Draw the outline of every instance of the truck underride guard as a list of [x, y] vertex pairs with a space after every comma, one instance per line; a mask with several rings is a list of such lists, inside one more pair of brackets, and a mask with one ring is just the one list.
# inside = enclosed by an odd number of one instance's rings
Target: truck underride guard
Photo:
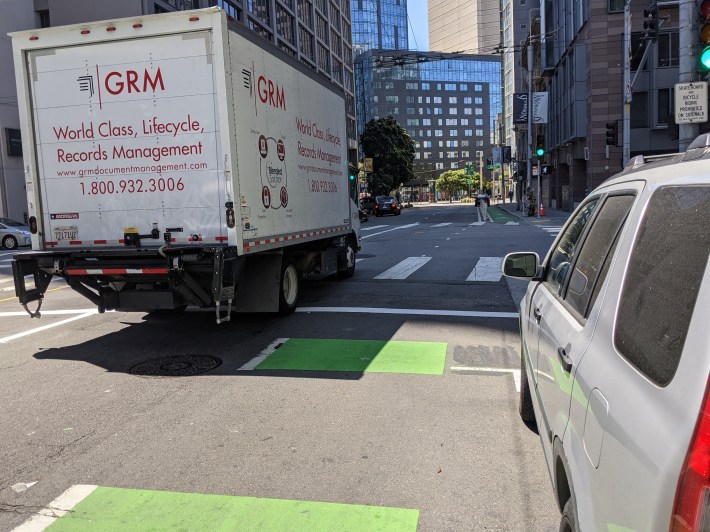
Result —
[[[100, 313], [109, 310], [142, 311], [181, 309], [188, 305], [216, 308], [217, 323], [230, 320], [229, 310], [234, 297], [237, 280], [245, 262], [232, 247], [217, 247], [173, 246], [156, 249], [126, 249], [36, 252], [16, 255], [13, 262], [13, 273], [16, 293], [21, 303], [30, 316], [39, 317], [44, 295], [53, 276], [63, 277], [70, 287], [97, 305]], [[227, 316], [219, 315], [222, 304], [226, 306]], [[27, 306], [36, 300], [37, 308], [32, 312]], [[28, 280], [34, 285], [28, 288]]]

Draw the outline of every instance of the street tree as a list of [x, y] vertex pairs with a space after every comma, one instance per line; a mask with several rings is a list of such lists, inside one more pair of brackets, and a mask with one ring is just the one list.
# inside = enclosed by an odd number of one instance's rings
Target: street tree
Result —
[[385, 195], [399, 186], [399, 184], [411, 181], [414, 177], [413, 169], [414, 155], [414, 142], [405, 129], [400, 126], [392, 116], [368, 122], [360, 138], [362, 148], [365, 156], [373, 158], [373, 170], [368, 176], [368, 189], [376, 195]]
[[468, 189], [467, 179], [464, 170], [448, 170], [440, 175], [440, 176], [436, 181], [436, 186], [438, 191], [448, 192], [450, 198], [455, 192]]

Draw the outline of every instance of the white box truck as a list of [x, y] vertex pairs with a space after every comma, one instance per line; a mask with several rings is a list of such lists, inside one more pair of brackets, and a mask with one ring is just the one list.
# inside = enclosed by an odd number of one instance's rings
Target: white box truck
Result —
[[[104, 310], [144, 311], [184, 309], [188, 304], [216, 310], [217, 322], [229, 320], [230, 310], [293, 312], [298, 300], [299, 280], [309, 275], [353, 275], [359, 243], [359, 220], [354, 183], [349, 182], [345, 105], [342, 91], [257, 35], [230, 21], [218, 7], [12, 33], [33, 252], [16, 255], [13, 262], [14, 287], [22, 305], [33, 316], [37, 315], [51, 277], [62, 276], [72, 288]], [[37, 301], [36, 311], [27, 306]]]

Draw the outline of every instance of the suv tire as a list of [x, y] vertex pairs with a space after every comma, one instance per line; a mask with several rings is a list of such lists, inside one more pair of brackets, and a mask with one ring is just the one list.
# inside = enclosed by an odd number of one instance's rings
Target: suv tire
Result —
[[520, 400], [519, 401], [519, 412], [522, 420], [527, 424], [535, 425], [535, 415], [531, 395], [530, 387], [525, 365], [524, 356], [521, 348]]
[[567, 501], [563, 509], [560, 522], [559, 532], [577, 532], [579, 528], [577, 517], [576, 503], [573, 494]]

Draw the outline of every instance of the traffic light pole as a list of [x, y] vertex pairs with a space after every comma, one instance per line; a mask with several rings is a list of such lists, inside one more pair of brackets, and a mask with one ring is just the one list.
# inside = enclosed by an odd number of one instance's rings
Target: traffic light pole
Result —
[[527, 55], [527, 83], [528, 87], [527, 114], [527, 158], [526, 162], [527, 166], [526, 178], [527, 182], [525, 193], [530, 186], [532, 173], [532, 158], [533, 150], [532, 131], [533, 119], [532, 115], [533, 97], [533, 89], [532, 85], [533, 73], [533, 62], [534, 58], [532, 38], [528, 38]]

